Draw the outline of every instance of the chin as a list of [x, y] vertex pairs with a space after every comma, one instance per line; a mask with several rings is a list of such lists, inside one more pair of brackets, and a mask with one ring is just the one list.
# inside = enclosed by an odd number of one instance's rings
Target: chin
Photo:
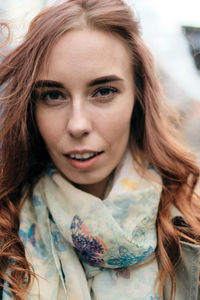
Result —
[[69, 177], [67, 178], [72, 184], [79, 185], [91, 185], [100, 183], [107, 180], [107, 177], [102, 179], [100, 178], [98, 178], [94, 179], [94, 178], [90, 180], [84, 179], [77, 180], [76, 178], [76, 180], [70, 179]]

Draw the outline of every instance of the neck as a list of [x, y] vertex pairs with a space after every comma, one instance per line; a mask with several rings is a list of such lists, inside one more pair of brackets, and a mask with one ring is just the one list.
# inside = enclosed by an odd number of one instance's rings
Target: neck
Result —
[[106, 189], [109, 179], [110, 178], [106, 178], [100, 182], [92, 184], [84, 184], [86, 185], [79, 184], [81, 185], [77, 184], [75, 185], [80, 189], [97, 197], [101, 199], [103, 199], [105, 194]]

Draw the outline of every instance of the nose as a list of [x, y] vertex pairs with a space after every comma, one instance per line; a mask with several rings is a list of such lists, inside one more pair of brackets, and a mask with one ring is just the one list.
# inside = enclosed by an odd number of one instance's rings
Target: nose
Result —
[[89, 114], [88, 114], [86, 106], [79, 103], [75, 103], [77, 104], [72, 105], [72, 108], [70, 112], [70, 116], [68, 120], [67, 126], [67, 130], [70, 135], [71, 136], [75, 138], [81, 138], [88, 135], [92, 130], [92, 126]]

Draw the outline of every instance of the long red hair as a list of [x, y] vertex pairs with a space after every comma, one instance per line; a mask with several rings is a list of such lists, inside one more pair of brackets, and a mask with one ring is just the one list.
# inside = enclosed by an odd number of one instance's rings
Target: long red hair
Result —
[[[1, 105], [0, 146], [0, 238], [1, 242], [0, 259], [0, 278], [7, 282], [16, 300], [24, 300], [26, 291], [29, 285], [34, 272], [26, 259], [24, 246], [18, 235], [20, 210], [24, 200], [31, 192], [34, 185], [40, 177], [49, 159], [48, 153], [38, 130], [35, 120], [34, 85], [41, 69], [48, 64], [48, 58], [55, 43], [62, 35], [75, 28], [87, 27], [112, 33], [119, 36], [128, 46], [132, 55], [132, 60], [136, 95], [135, 104], [132, 116], [130, 142], [134, 158], [140, 163], [145, 157], [161, 175], [163, 186], [157, 217], [157, 227], [158, 241], [157, 254], [160, 266], [158, 275], [159, 291], [161, 295], [165, 279], [168, 274], [171, 280], [171, 299], [175, 292], [175, 283], [174, 266], [181, 255], [180, 241], [181, 237], [196, 244], [200, 235], [200, 206], [198, 202], [199, 198], [194, 192], [199, 176], [199, 169], [192, 154], [183, 142], [173, 120], [167, 114], [164, 107], [164, 96], [159, 82], [157, 78], [152, 57], [139, 34], [139, 24], [130, 8], [122, 0], [69, 0], [64, 3], [44, 10], [33, 20], [22, 44], [12, 51], [5, 57], [0, 66]], [[173, 224], [170, 210], [173, 205], [179, 209], [188, 225], [183, 229]], [[6, 274], [8, 269], [10, 275]]]

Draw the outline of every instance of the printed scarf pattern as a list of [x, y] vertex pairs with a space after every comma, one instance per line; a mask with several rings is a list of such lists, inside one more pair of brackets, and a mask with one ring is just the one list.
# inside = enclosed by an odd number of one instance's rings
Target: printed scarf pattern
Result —
[[[149, 176], [158, 179], [149, 181], [145, 179], [141, 171], [134, 162], [128, 151], [115, 173], [112, 187], [104, 200], [82, 191], [76, 188], [70, 183], [54, 168], [48, 168], [46, 173], [35, 187], [32, 197], [26, 200], [21, 213], [21, 223], [19, 233], [25, 246], [27, 258], [33, 266], [38, 279], [33, 281], [27, 294], [27, 299], [32, 300], [65, 300], [155, 300], [159, 298], [153, 289], [158, 270], [154, 252], [157, 245], [156, 230], [156, 219], [161, 189], [161, 185], [157, 183], [159, 176], [150, 166], [147, 172]], [[12, 295], [4, 289], [3, 300], [12, 299]]]

